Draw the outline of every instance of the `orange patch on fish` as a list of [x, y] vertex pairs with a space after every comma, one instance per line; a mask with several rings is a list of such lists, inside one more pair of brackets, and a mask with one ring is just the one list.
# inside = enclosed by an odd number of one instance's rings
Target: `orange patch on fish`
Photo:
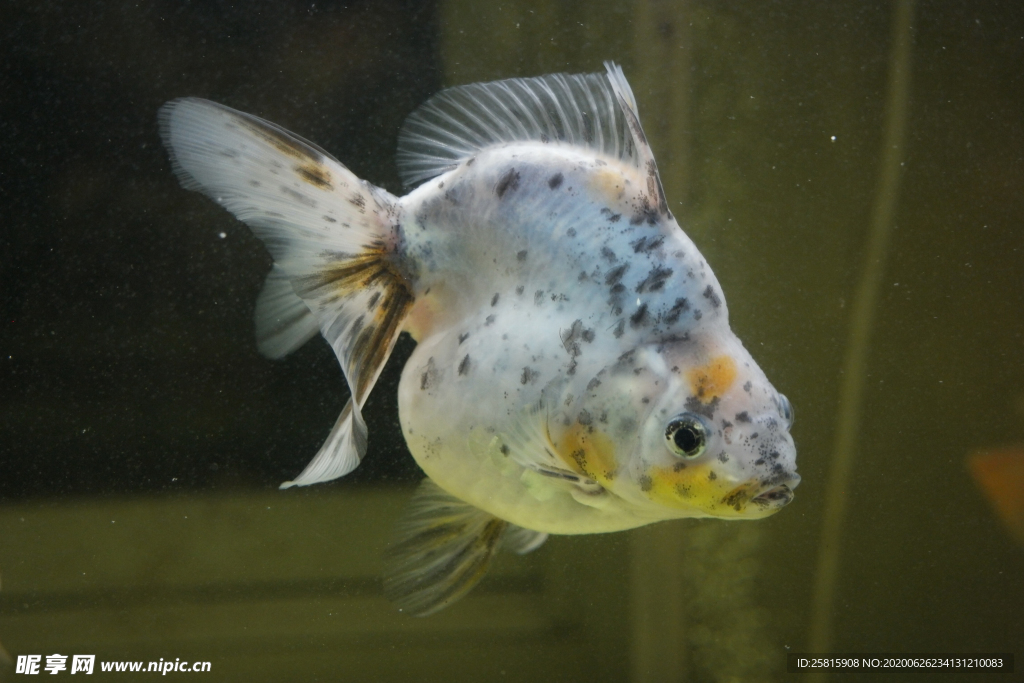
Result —
[[617, 466], [613, 442], [603, 433], [582, 424], [575, 423], [559, 435], [558, 442], [552, 445], [559, 458], [574, 472], [588, 477], [603, 485], [611, 483], [617, 475]]
[[1024, 445], [999, 449], [987, 449], [974, 452], [968, 459], [968, 468], [975, 480], [1010, 532], [1020, 543], [1024, 544]]
[[645, 478], [640, 479], [641, 489], [653, 500], [668, 507], [683, 508], [697, 507], [710, 510], [718, 506], [723, 493], [721, 484], [711, 477], [711, 470], [708, 465], [688, 465], [679, 462], [675, 467], [651, 467]]
[[591, 175], [592, 188], [601, 200], [610, 203], [616, 203], [623, 198], [628, 181], [624, 177], [623, 168], [607, 166], [596, 169]]
[[308, 183], [321, 190], [330, 191], [334, 190], [331, 174], [328, 168], [321, 164], [309, 163], [296, 166], [295, 170], [300, 179]]
[[687, 375], [692, 392], [702, 403], [708, 403], [724, 394], [734, 384], [737, 374], [737, 370], [735, 362], [730, 355], [721, 355], [711, 359], [708, 364], [688, 370]]

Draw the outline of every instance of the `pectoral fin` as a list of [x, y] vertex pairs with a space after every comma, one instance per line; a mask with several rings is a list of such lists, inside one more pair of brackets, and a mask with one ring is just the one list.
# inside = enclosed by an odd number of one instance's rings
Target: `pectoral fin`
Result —
[[495, 552], [504, 545], [521, 554], [532, 551], [543, 543], [548, 535], [524, 529], [493, 516], [450, 495], [429, 479], [425, 479], [411, 501], [409, 509], [399, 526], [397, 540], [385, 554], [384, 590], [386, 597], [406, 613], [417, 616], [426, 616], [446, 607], [464, 597], [485, 575]]
[[587, 493], [593, 493], [600, 490], [601, 486], [583, 471], [570, 469], [565, 460], [559, 456], [548, 429], [548, 411], [545, 399], [541, 399], [520, 412], [508, 433], [499, 434], [501, 452], [523, 467], [533, 470], [542, 475], [567, 482], [573, 486]]

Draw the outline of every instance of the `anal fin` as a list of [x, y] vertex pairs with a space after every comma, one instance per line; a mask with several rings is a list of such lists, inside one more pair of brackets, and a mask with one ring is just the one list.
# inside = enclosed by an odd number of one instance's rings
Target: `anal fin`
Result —
[[387, 598], [407, 614], [425, 616], [441, 610], [465, 596], [485, 575], [497, 550], [503, 546], [521, 554], [534, 550], [546, 540], [547, 534], [525, 529], [504, 521], [454, 497], [443, 490], [430, 479], [425, 479], [411, 500], [409, 509], [399, 526], [397, 540], [388, 550], [385, 556], [384, 592]]

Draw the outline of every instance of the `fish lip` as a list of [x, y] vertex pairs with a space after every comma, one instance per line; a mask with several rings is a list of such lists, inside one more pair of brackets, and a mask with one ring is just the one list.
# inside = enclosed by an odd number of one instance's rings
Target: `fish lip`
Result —
[[752, 498], [749, 502], [764, 508], [770, 508], [779, 509], [789, 504], [794, 499], [794, 494], [791, 487], [786, 484], [780, 484], [760, 493]]

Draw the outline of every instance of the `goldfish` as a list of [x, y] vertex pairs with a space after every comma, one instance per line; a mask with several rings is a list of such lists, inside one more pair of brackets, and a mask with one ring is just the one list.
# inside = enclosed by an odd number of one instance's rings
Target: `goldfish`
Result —
[[973, 452], [967, 460], [967, 466], [976, 483], [987, 499], [1011, 536], [1020, 544], [1024, 544], [1024, 446], [1018, 444], [1010, 447], [984, 449]]
[[401, 426], [408, 449], [426, 475], [386, 556], [385, 594], [407, 614], [428, 615], [460, 599], [482, 578], [498, 548], [529, 553], [553, 534], [609, 533], [676, 518], [758, 519], [773, 514], [790, 502], [798, 482], [792, 410], [730, 328], [724, 293], [712, 270], [670, 212], [653, 154], [640, 124], [636, 100], [620, 66], [607, 61], [605, 73], [549, 75], [466, 85], [442, 90], [411, 114], [400, 131], [396, 164], [409, 193], [398, 197], [357, 177], [323, 149], [267, 121], [200, 98], [175, 99], [161, 107], [158, 124], [175, 173], [185, 189], [201, 191], [248, 225], [275, 260], [255, 307], [257, 346], [269, 358], [282, 358], [319, 333], [332, 346], [351, 394], [319, 453], [286, 488], [333, 480], [354, 470], [366, 453], [369, 434], [361, 410], [402, 331], [418, 343], [403, 369], [397, 396]]

